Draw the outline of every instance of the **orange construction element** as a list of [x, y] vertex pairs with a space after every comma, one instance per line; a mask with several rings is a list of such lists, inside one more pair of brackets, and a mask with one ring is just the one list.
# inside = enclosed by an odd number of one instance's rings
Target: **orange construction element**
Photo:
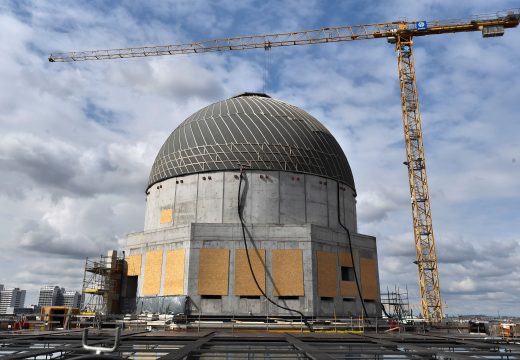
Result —
[[274, 296], [304, 296], [304, 289], [303, 260], [302, 249], [288, 249], [286, 250], [272, 250], [272, 260], [273, 286], [273, 290]]
[[166, 262], [164, 278], [163, 295], [180, 295], [185, 294], [184, 289], [185, 260], [185, 249], [177, 249], [175, 250], [167, 251], [166, 258]]

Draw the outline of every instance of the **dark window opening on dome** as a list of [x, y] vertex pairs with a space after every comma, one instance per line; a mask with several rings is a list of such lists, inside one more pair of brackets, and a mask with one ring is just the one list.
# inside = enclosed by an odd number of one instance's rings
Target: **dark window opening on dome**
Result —
[[281, 300], [298, 300], [299, 298], [299, 296], [279, 296], [278, 298]]

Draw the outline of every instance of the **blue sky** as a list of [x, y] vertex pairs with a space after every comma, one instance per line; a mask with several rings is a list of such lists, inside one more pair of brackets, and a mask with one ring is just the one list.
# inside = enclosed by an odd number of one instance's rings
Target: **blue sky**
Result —
[[[126, 233], [142, 230], [144, 219], [144, 191], [153, 158], [171, 131], [190, 114], [211, 103], [245, 91], [267, 91], [270, 95], [303, 108], [324, 123], [339, 140], [351, 164], [358, 193], [359, 232], [377, 236], [382, 287], [407, 286], [416, 304], [418, 292], [411, 218], [399, 100], [396, 59], [392, 46], [381, 40], [272, 49], [266, 84], [266, 53], [262, 50], [202, 55], [63, 64], [46, 62], [49, 52], [180, 43], [229, 36], [292, 31], [314, 28], [385, 21], [460, 18], [518, 7], [516, 1], [283, 1], [191, 1], [33, 1], [5, 1], [0, 4], [0, 51], [0, 203], [0, 284], [26, 288], [33, 303], [41, 284], [56, 284], [76, 290], [81, 286], [83, 257], [97, 255], [121, 244]], [[479, 313], [520, 315], [517, 300], [520, 296], [520, 211], [520, 158], [519, 85], [520, 29], [511, 29], [501, 38], [483, 39], [478, 32], [417, 38], [414, 46], [442, 293], [449, 314]]]

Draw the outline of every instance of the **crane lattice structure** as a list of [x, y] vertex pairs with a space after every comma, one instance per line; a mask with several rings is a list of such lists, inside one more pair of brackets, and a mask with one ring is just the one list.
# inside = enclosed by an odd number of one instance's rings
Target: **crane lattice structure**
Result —
[[58, 53], [50, 54], [49, 62], [65, 62], [130, 58], [169, 55], [196, 54], [237, 50], [258, 49], [270, 49], [275, 47], [318, 44], [384, 38], [390, 43], [395, 44], [398, 62], [402, 116], [406, 149], [406, 164], [408, 168], [409, 185], [411, 197], [413, 225], [418, 271], [422, 313], [424, 318], [432, 322], [440, 322], [443, 317], [436, 253], [428, 187], [423, 139], [413, 53], [413, 37], [451, 33], [481, 31], [484, 38], [502, 36], [505, 29], [518, 26], [520, 18], [520, 8], [458, 20], [422, 21], [402, 21], [350, 26], [342, 26], [276, 34], [231, 37], [184, 44], [73, 52]]

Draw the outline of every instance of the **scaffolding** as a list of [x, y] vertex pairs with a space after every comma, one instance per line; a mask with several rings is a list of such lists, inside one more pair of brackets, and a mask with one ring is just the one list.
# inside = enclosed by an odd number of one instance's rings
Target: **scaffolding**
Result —
[[124, 258], [117, 257], [117, 251], [110, 251], [109, 255], [92, 258], [86, 258], [82, 290], [82, 295], [83, 299], [81, 309], [81, 315], [105, 316], [112, 313], [118, 312], [124, 266]]
[[409, 302], [408, 295], [408, 291], [407, 286], [403, 292], [398, 286], [394, 286], [394, 290], [390, 291], [388, 287], [386, 293], [382, 293], [381, 304], [384, 308], [389, 317], [399, 320], [402, 320], [413, 317], [413, 314]]

